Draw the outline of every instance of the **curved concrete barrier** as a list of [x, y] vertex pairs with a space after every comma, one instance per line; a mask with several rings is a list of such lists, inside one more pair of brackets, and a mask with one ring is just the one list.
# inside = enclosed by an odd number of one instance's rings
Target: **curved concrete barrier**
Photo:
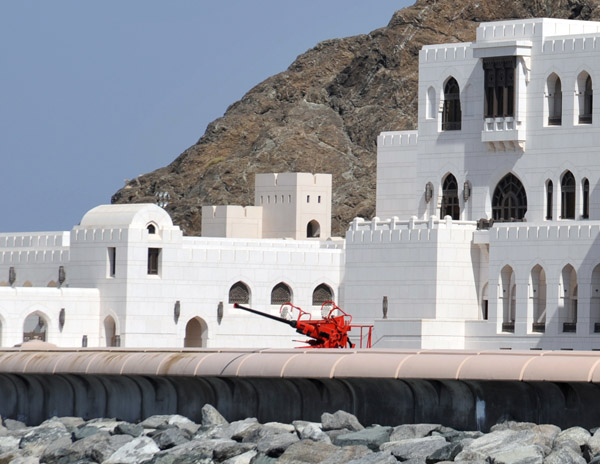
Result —
[[253, 416], [262, 421], [320, 420], [321, 413], [343, 409], [354, 414], [365, 424], [440, 423], [459, 429], [485, 430], [503, 419], [556, 424], [563, 428], [574, 425], [597, 427], [600, 415], [599, 388], [600, 356], [587, 352], [476, 352], [454, 351], [364, 350], [150, 350], [93, 349], [33, 351], [15, 348], [0, 351], [0, 414], [36, 425], [50, 416], [115, 417], [134, 422], [154, 414], [179, 413], [199, 422], [204, 403], [214, 404], [229, 421]]

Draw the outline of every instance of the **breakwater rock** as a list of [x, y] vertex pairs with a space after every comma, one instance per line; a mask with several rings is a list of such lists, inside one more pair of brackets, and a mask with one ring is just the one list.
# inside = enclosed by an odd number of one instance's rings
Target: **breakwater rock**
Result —
[[18, 421], [6, 419], [0, 428], [0, 464], [71, 464], [105, 463], [110, 464], [145, 463], [154, 464], [267, 464], [271, 463], [292, 464], [389, 464], [400, 462], [411, 464], [447, 463], [451, 462], [503, 464], [600, 464], [600, 431], [574, 427], [562, 430], [558, 426], [518, 422], [507, 422], [495, 425], [488, 433], [473, 431], [459, 431], [437, 424], [405, 424], [394, 427], [374, 425], [365, 427], [351, 414], [341, 411], [334, 414], [324, 413], [319, 423], [296, 420], [292, 424], [274, 423], [261, 424], [253, 417], [229, 423], [211, 405], [205, 405], [202, 411], [202, 424], [197, 424], [180, 415], [152, 416], [138, 424], [112, 419], [52, 418], [35, 427], [29, 427]]

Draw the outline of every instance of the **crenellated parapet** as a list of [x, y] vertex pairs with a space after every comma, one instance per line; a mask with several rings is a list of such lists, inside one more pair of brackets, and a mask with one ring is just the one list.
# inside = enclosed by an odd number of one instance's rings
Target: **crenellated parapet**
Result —
[[368, 222], [361, 218], [355, 218], [351, 224], [346, 234], [347, 244], [353, 244], [383, 242], [404, 242], [437, 240], [437, 233], [431, 233], [442, 230], [447, 231], [459, 232], [462, 238], [470, 239], [478, 224], [474, 221], [454, 221], [449, 215], [442, 219], [432, 216], [426, 220], [420, 220], [415, 215], [408, 220], [401, 220], [396, 217], [383, 220], [377, 217]]
[[377, 139], [377, 144], [379, 148], [386, 147], [413, 148], [417, 146], [418, 140], [418, 131], [391, 131], [387, 132], [381, 132]]
[[472, 57], [471, 43], [460, 43], [458, 44], [448, 44], [425, 46], [420, 52], [420, 63], [426, 63], [454, 62], [460, 60], [471, 59]]
[[489, 234], [490, 240], [502, 242], [503, 241], [511, 242], [516, 241], [541, 241], [548, 240], [571, 241], [578, 242], [582, 240], [595, 240], [600, 234], [600, 221], [591, 221], [586, 223], [573, 223], [553, 224], [549, 225], [543, 224], [535, 224], [517, 223], [509, 225], [496, 225], [489, 230]]

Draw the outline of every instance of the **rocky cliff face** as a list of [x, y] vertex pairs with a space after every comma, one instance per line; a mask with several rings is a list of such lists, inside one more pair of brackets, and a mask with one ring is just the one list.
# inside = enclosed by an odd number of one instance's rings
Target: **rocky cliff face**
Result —
[[480, 22], [515, 18], [548, 17], [589, 20], [600, 20], [600, 0], [517, 0], [501, 2], [494, 0], [418, 0], [415, 5], [396, 12], [387, 26], [367, 34], [322, 42], [296, 59], [286, 71], [269, 78], [252, 89], [239, 101], [230, 106], [223, 117], [211, 123], [202, 137], [168, 166], [134, 179], [112, 196], [112, 203], [155, 202], [155, 192], [169, 191], [171, 199], [167, 209], [174, 221], [189, 235], [200, 235], [202, 205], [234, 204], [253, 205], [254, 174], [269, 172], [320, 172], [333, 174], [333, 235], [343, 235], [348, 224], [355, 216], [372, 217], [375, 209], [376, 136], [382, 131], [415, 129], [417, 117], [418, 53], [423, 45], [448, 42], [474, 41], [476, 27]]

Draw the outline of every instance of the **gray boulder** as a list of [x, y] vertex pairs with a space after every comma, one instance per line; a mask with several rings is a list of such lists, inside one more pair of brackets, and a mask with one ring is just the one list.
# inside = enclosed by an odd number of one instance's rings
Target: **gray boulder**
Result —
[[228, 422], [219, 412], [216, 408], [209, 404], [205, 404], [201, 410], [202, 418], [202, 425], [224, 425], [228, 423]]
[[364, 428], [355, 416], [349, 413], [340, 410], [333, 414], [327, 413], [322, 414], [321, 418], [322, 428], [323, 431], [343, 429], [348, 429], [352, 431], [358, 431], [364, 429]]
[[72, 462], [70, 459], [65, 459], [65, 457], [70, 455], [70, 449], [72, 442], [70, 437], [65, 436], [58, 439], [46, 447], [39, 459], [43, 463], [50, 464], [54, 464]]
[[454, 461], [455, 457], [462, 451], [463, 447], [462, 442], [452, 442], [439, 449], [430, 454], [427, 460], [428, 463], [434, 463], [446, 461]]
[[224, 461], [243, 454], [247, 453], [251, 451], [255, 451], [256, 445], [252, 443], [224, 442], [216, 444], [213, 449], [213, 460], [219, 462]]
[[447, 443], [445, 439], [441, 437], [430, 437], [416, 438], [385, 443], [380, 446], [381, 451], [388, 451], [400, 461], [405, 461], [413, 459], [421, 459], [423, 460], [441, 448], [445, 447]]
[[544, 460], [544, 464], [585, 464], [586, 460], [580, 454], [569, 447], [561, 447], [551, 452]]
[[247, 430], [259, 424], [256, 418], [249, 418], [242, 420], [233, 422], [229, 424], [225, 424], [214, 426], [209, 426], [208, 430], [204, 430], [204, 426], [196, 433], [195, 437], [203, 437], [216, 439], [220, 438], [223, 439], [233, 439], [237, 441], [241, 441], [245, 435]]
[[76, 441], [95, 434], [101, 431], [101, 429], [95, 426], [91, 425], [84, 425], [79, 427], [72, 431], [72, 435], [73, 441]]
[[153, 434], [152, 438], [161, 450], [169, 449], [187, 442], [191, 440], [191, 434], [186, 430], [180, 429], [176, 426], [172, 426], [168, 428]]
[[28, 454], [37, 456], [41, 455], [45, 448], [52, 443], [64, 437], [71, 439], [71, 433], [69, 432], [64, 424], [57, 420], [51, 420], [43, 422], [40, 426], [31, 429], [22, 437], [19, 444], [19, 448], [26, 450]]
[[357, 446], [347, 446], [336, 449], [338, 450], [319, 463], [321, 464], [331, 464], [346, 463], [353, 460], [359, 459], [374, 453], [365, 446], [359, 445]]
[[407, 439], [418, 438], [422, 438], [431, 435], [433, 431], [438, 431], [443, 427], [438, 424], [405, 424], [393, 428], [393, 430], [390, 436], [390, 441], [399, 441]]
[[322, 441], [301, 440], [295, 443], [291, 444], [277, 460], [277, 464], [316, 464], [321, 462], [328, 457], [338, 451], [338, 447]]
[[314, 441], [323, 441], [327, 443], [331, 443], [331, 439], [326, 433], [322, 431], [320, 424], [314, 423], [308, 423], [303, 427], [298, 430], [298, 428], [296, 428], [298, 436], [302, 440], [306, 439]]
[[273, 435], [268, 435], [260, 439], [257, 444], [257, 451], [270, 457], [280, 457], [290, 445], [299, 441], [297, 435], [290, 433], [280, 433]]
[[160, 427], [160, 426], [164, 426], [168, 425], [168, 422], [171, 416], [172, 415], [154, 415], [147, 418], [140, 423], [141, 426], [146, 429], [156, 429]]
[[173, 462], [182, 463], [186, 462], [195, 459], [199, 462], [206, 459], [206, 462], [212, 463], [213, 454], [213, 450], [223, 443], [227, 443], [231, 444], [236, 443], [231, 440], [221, 439], [215, 439], [201, 438], [197, 437], [190, 441], [172, 448], [158, 452], [150, 462], [153, 464], [165, 464]]
[[371, 453], [367, 454], [362, 457], [348, 461], [346, 464], [397, 464], [398, 460], [388, 452], [382, 452]]
[[144, 430], [143, 426], [139, 424], [133, 424], [126, 422], [124, 422], [117, 425], [114, 429], [113, 433], [116, 435], [128, 435], [132, 437], [137, 437], [143, 434]]
[[[154, 454], [160, 451], [155, 442], [150, 438], [143, 436], [133, 439], [116, 450], [107, 460], [101, 461], [104, 464], [136, 464], [152, 458]], [[124, 437], [123, 435], [114, 437]]]
[[113, 418], [96, 418], [98, 419], [93, 419], [86, 422], [85, 426], [93, 426], [97, 428], [102, 431], [106, 431], [112, 433], [116, 427], [120, 424], [124, 422]]
[[[85, 459], [91, 460], [95, 462], [102, 462], [110, 457], [115, 451], [128, 442], [132, 440], [132, 437], [125, 435], [111, 435], [106, 431], [101, 431], [97, 433], [84, 438], [71, 444], [65, 455], [69, 457], [69, 460], [63, 459], [59, 462], [62, 464], [66, 462], [78, 462]], [[55, 454], [59, 454], [58, 450]]]
[[597, 429], [594, 433], [588, 440], [588, 446], [592, 455], [595, 456], [600, 454], [600, 429]]
[[581, 450], [587, 445], [591, 437], [590, 433], [585, 429], [581, 427], [572, 427], [559, 432], [554, 441], [554, 448], [560, 448], [562, 443], [566, 441], [574, 441]]
[[333, 443], [338, 446], [361, 445], [366, 446], [374, 451], [379, 451], [381, 445], [389, 441], [392, 428], [390, 427], [375, 426], [373, 427], [364, 429], [359, 431], [337, 436]]
[[495, 453], [490, 456], [494, 464], [543, 464], [544, 460], [544, 454], [541, 448], [537, 445], [528, 445], [526, 446], [516, 447], [505, 450], [501, 450]]
[[172, 425], [176, 426], [181, 429], [186, 430], [192, 435], [196, 433], [200, 427], [200, 425], [195, 423], [191, 420], [184, 416], [176, 414], [170, 416], [168, 420], [168, 425]]
[[10, 451], [15, 450], [19, 448], [20, 438], [16, 436], [8, 435], [0, 436], [0, 455]]
[[222, 462], [222, 464], [249, 464], [253, 463], [253, 459], [257, 456], [257, 452], [253, 450], [237, 456], [232, 457]]

